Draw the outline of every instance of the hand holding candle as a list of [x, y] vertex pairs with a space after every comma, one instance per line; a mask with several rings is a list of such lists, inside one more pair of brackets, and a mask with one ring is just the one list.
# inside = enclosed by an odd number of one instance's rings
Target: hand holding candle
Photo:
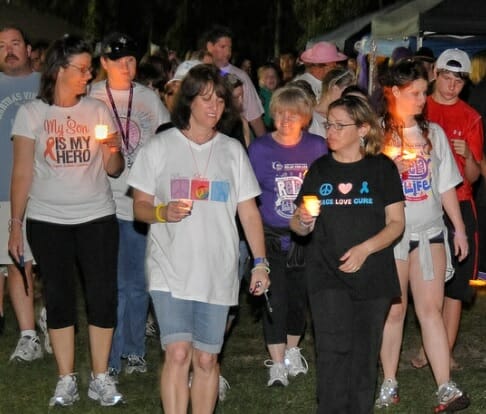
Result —
[[321, 203], [320, 199], [317, 196], [313, 195], [304, 195], [303, 198], [304, 206], [305, 208], [313, 218], [319, 216]]

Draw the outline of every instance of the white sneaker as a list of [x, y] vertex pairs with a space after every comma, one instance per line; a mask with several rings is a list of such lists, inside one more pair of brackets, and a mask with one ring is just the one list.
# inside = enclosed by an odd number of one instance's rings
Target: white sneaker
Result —
[[56, 386], [55, 392], [53, 397], [49, 400], [49, 406], [71, 406], [74, 402], [79, 400], [79, 395], [77, 385], [77, 380], [75, 374], [69, 374], [60, 377]]
[[52, 354], [53, 352], [50, 342], [50, 340], [47, 325], [46, 309], [47, 308], [43, 307], [39, 315], [38, 321], [38, 325], [44, 337], [44, 348], [47, 353]]
[[37, 335], [33, 337], [27, 335], [20, 338], [18, 342], [15, 350], [10, 357], [10, 361], [14, 360], [24, 362], [28, 362], [32, 361], [36, 359], [42, 358], [43, 354], [39, 338]]
[[285, 353], [284, 362], [287, 368], [289, 376], [294, 377], [300, 374], [306, 374], [308, 371], [308, 364], [306, 360], [301, 353], [301, 349], [296, 347], [289, 348], [291, 349], [286, 349]]
[[137, 373], [146, 373], [147, 371], [147, 364], [144, 358], [140, 356], [136, 355], [129, 355], [127, 358], [127, 364], [125, 368], [125, 372], [128, 374]]
[[379, 395], [375, 402], [375, 408], [383, 408], [392, 406], [398, 404], [400, 400], [399, 393], [398, 382], [394, 379], [389, 378], [384, 380], [381, 386]]
[[123, 402], [123, 398], [122, 394], [117, 391], [116, 385], [112, 377], [107, 373], [96, 374], [96, 378], [91, 373], [91, 379], [89, 385], [88, 393], [88, 397], [94, 400], [99, 401], [100, 405], [105, 406], [113, 406], [119, 403]]
[[226, 398], [227, 391], [231, 388], [228, 382], [224, 377], [220, 375], [219, 378], [219, 399], [220, 401], [224, 401]]
[[287, 368], [284, 363], [280, 363], [269, 360], [265, 360], [264, 364], [269, 370], [269, 379], [266, 386], [288, 386], [289, 383], [288, 378], [288, 372]]

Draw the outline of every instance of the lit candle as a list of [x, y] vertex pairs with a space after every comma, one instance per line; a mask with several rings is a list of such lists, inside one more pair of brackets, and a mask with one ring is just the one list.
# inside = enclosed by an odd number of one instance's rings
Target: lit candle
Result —
[[407, 160], [415, 160], [416, 158], [416, 153], [412, 151], [403, 150], [402, 155], [402, 159]]
[[304, 195], [303, 198], [305, 209], [312, 215], [310, 216], [316, 217], [319, 215], [321, 202], [319, 198], [317, 196], [313, 195]]
[[108, 126], [104, 124], [97, 124], [99, 125], [95, 125], [95, 138], [98, 140], [103, 140], [107, 138], [108, 134]]

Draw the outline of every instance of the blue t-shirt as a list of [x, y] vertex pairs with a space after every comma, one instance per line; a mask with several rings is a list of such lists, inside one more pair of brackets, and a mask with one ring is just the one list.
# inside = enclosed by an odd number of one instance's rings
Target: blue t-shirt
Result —
[[0, 72], [0, 202], [7, 201], [10, 199], [9, 192], [12, 166], [13, 162], [13, 148], [11, 138], [11, 132], [13, 123], [19, 106], [28, 101], [36, 98], [39, 88], [40, 74], [36, 72], [20, 77], [12, 77]]
[[272, 134], [267, 134], [254, 140], [249, 148], [249, 157], [262, 191], [259, 200], [259, 208], [264, 224], [272, 227], [287, 228], [295, 209], [294, 200], [299, 192], [307, 171], [314, 160], [327, 153], [327, 143], [322, 137], [303, 131], [301, 140], [296, 145], [286, 146], [280, 144], [272, 138]]

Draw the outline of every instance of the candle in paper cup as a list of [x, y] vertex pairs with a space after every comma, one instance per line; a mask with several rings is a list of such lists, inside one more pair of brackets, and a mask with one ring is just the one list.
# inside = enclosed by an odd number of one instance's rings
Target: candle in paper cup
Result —
[[104, 124], [98, 124], [96, 125], [95, 126], [95, 138], [98, 140], [103, 140], [107, 138], [108, 136], [108, 126]]
[[313, 217], [317, 217], [319, 215], [321, 202], [319, 198], [317, 196], [313, 195], [306, 195], [304, 196], [303, 197], [304, 205], [306, 209]]

